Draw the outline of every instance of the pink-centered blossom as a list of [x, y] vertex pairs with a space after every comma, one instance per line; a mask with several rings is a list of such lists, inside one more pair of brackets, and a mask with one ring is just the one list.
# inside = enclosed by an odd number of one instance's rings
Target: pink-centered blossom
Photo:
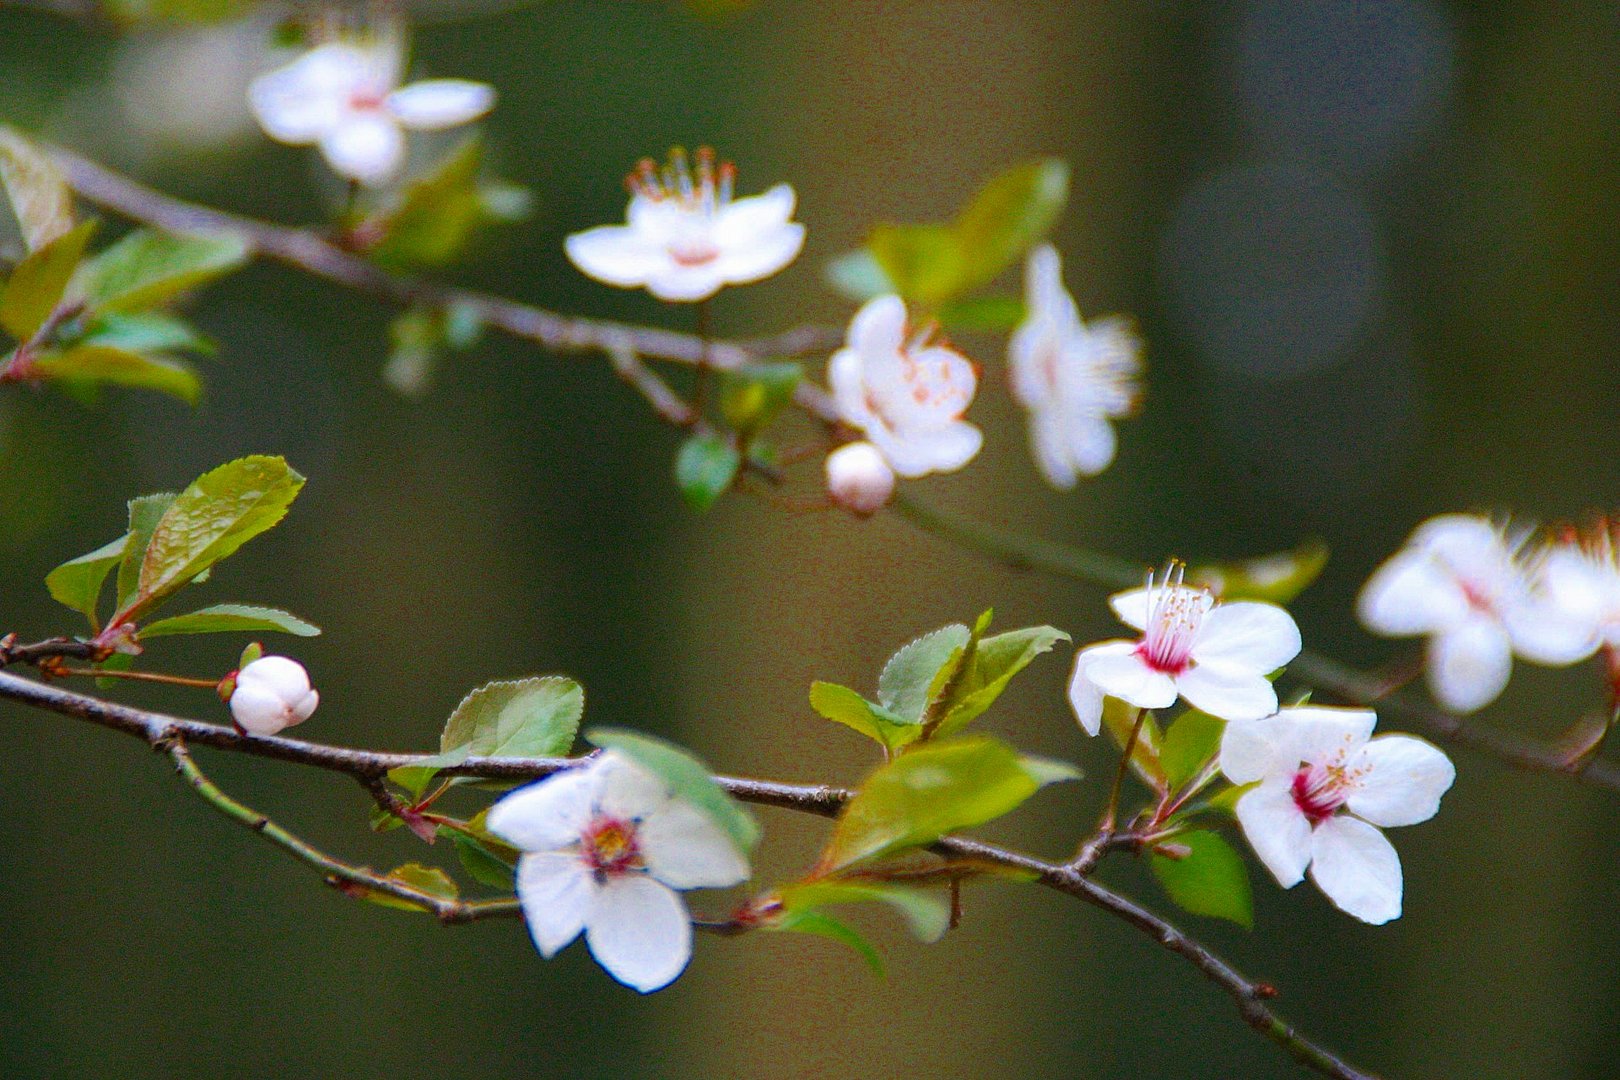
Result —
[[1496, 699], [1509, 682], [1514, 653], [1533, 662], [1557, 666], [1572, 663], [1591, 654], [1596, 645], [1591, 627], [1577, 611], [1566, 610], [1535, 583], [1523, 554], [1529, 530], [1509, 531], [1480, 516], [1453, 514], [1434, 517], [1417, 528], [1401, 550], [1384, 563], [1366, 583], [1358, 600], [1358, 615], [1369, 629], [1388, 636], [1427, 636], [1426, 670], [1431, 691], [1444, 706], [1459, 712], [1472, 712]]
[[1144, 709], [1164, 709], [1180, 698], [1208, 714], [1228, 720], [1253, 720], [1277, 711], [1277, 695], [1267, 676], [1297, 656], [1302, 644], [1298, 627], [1286, 610], [1274, 604], [1251, 601], [1220, 603], [1206, 590], [1184, 585], [1184, 568], [1174, 562], [1158, 581], [1150, 574], [1146, 587], [1113, 595], [1109, 602], [1122, 621], [1142, 634], [1138, 639], [1105, 641], [1080, 650], [1069, 686], [1069, 699], [1080, 724], [1092, 736], [1099, 731], [1105, 695]]
[[644, 993], [662, 988], [679, 976], [692, 956], [692, 921], [679, 891], [736, 885], [748, 877], [748, 861], [711, 817], [671, 794], [663, 780], [611, 750], [587, 765], [562, 772], [507, 795], [490, 810], [486, 823], [490, 832], [523, 852], [517, 866], [517, 891], [527, 925], [537, 949], [549, 959], [583, 932], [593, 957], [619, 982]]
[[1220, 752], [1220, 769], [1233, 784], [1256, 785], [1239, 798], [1235, 813], [1252, 848], [1283, 888], [1293, 888], [1308, 871], [1319, 888], [1341, 910], [1367, 923], [1382, 924], [1401, 915], [1403, 880], [1400, 860], [1381, 829], [1418, 823], [1432, 818], [1455, 777], [1455, 768], [1444, 753], [1423, 740], [1405, 735], [1371, 736], [1377, 718], [1371, 710], [1312, 707], [1286, 708], [1268, 718], [1227, 724]]
[[896, 295], [884, 295], [867, 302], [853, 317], [844, 346], [830, 358], [828, 377], [841, 420], [862, 432], [899, 476], [908, 478], [960, 469], [977, 454], [983, 442], [980, 430], [962, 418], [976, 393], [978, 374], [972, 362], [947, 345], [930, 342], [930, 329], [914, 330], [908, 326], [905, 303]]
[[797, 257], [805, 238], [805, 226], [792, 220], [796, 199], [792, 187], [781, 182], [757, 197], [733, 198], [735, 170], [730, 162], [716, 163], [712, 150], [704, 147], [697, 152], [695, 173], [684, 151], [672, 151], [669, 163], [661, 171], [651, 159], [643, 160], [627, 180], [632, 192], [625, 225], [600, 226], [569, 236], [564, 244], [568, 257], [581, 272], [605, 284], [628, 288], [644, 287], [656, 298], [668, 301], [700, 301], [713, 295], [723, 286], [756, 282], [779, 272]]

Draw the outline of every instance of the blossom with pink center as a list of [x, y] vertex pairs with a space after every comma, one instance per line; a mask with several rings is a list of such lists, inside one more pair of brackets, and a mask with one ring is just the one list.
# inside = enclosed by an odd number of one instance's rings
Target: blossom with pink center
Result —
[[977, 390], [977, 372], [972, 362], [948, 346], [930, 342], [930, 329], [913, 332], [908, 326], [905, 304], [897, 295], [883, 295], [868, 301], [853, 317], [845, 344], [830, 360], [828, 378], [841, 420], [862, 431], [898, 475], [907, 478], [960, 469], [977, 454], [983, 442], [980, 430], [962, 418]]
[[404, 129], [437, 130], [463, 125], [487, 113], [495, 102], [495, 91], [486, 84], [457, 79], [435, 79], [399, 86], [405, 53], [403, 33], [391, 25], [371, 37], [340, 38], [324, 42], [287, 64], [252, 81], [248, 98], [256, 119], [271, 138], [292, 145], [317, 145], [331, 168], [343, 177], [370, 185], [381, 184], [396, 175], [405, 157]]
[[1052, 245], [1042, 245], [1030, 253], [1026, 266], [1026, 317], [1011, 337], [1008, 351], [1011, 383], [1015, 397], [1028, 410], [1032, 451], [1044, 477], [1055, 487], [1066, 490], [1074, 486], [1078, 477], [1098, 475], [1113, 461], [1117, 442], [1110, 420], [1133, 414], [1139, 394], [1135, 379], [1141, 370], [1140, 343], [1127, 319], [1109, 317], [1087, 326], [1062, 281], [1060, 256]]
[[1377, 719], [1372, 710], [1311, 707], [1286, 708], [1265, 719], [1227, 724], [1220, 752], [1220, 769], [1233, 784], [1255, 784], [1237, 802], [1236, 815], [1252, 848], [1284, 889], [1301, 882], [1308, 867], [1316, 886], [1341, 910], [1368, 923], [1382, 924], [1400, 916], [1403, 887], [1400, 859], [1380, 829], [1419, 823], [1432, 817], [1455, 777], [1455, 768], [1443, 752], [1423, 740], [1405, 735], [1370, 737]]
[[714, 820], [687, 802], [675, 798], [662, 780], [611, 750], [583, 767], [573, 768], [511, 793], [490, 809], [486, 824], [491, 833], [524, 852], [517, 865], [517, 891], [527, 925], [538, 950], [549, 959], [583, 932], [592, 955], [615, 979], [643, 993], [663, 988], [680, 975], [691, 957], [692, 922], [678, 891], [736, 885], [749, 876], [748, 861]]
[[1521, 554], [1529, 530], [1510, 533], [1482, 517], [1454, 514], [1432, 518], [1414, 531], [1404, 548], [1381, 566], [1366, 583], [1358, 600], [1358, 614], [1370, 630], [1390, 636], [1427, 635], [1427, 680], [1437, 700], [1452, 710], [1471, 713], [1496, 699], [1508, 683], [1514, 654], [1540, 664], [1566, 665], [1590, 655], [1597, 644], [1578, 612], [1564, 610], [1535, 585]]
[[644, 287], [656, 298], [668, 301], [698, 301], [710, 297], [725, 285], [756, 282], [777, 273], [797, 257], [805, 238], [805, 226], [792, 220], [796, 199], [792, 187], [782, 182], [758, 196], [733, 199], [734, 167], [728, 162], [716, 163], [712, 149], [697, 150], [695, 174], [684, 152], [672, 151], [669, 164], [660, 171], [651, 159], [643, 160], [627, 180], [632, 192], [625, 226], [599, 226], [567, 237], [565, 251], [578, 270], [605, 284], [628, 288]]
[[1277, 711], [1277, 695], [1267, 676], [1297, 656], [1302, 644], [1298, 627], [1286, 610], [1274, 604], [1251, 601], [1220, 603], [1207, 591], [1183, 584], [1184, 566], [1173, 562], [1159, 581], [1150, 574], [1145, 588], [1119, 593], [1109, 599], [1116, 614], [1142, 636], [1134, 640], [1110, 640], [1090, 646], [1077, 655], [1068, 695], [1080, 725], [1092, 736], [1099, 732], [1104, 696], [1114, 697], [1142, 709], [1164, 709], [1180, 698], [1208, 714], [1228, 720], [1253, 720]]

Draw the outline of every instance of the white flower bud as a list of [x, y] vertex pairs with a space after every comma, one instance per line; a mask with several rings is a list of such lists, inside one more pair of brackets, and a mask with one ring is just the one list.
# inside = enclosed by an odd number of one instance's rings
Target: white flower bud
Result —
[[273, 735], [310, 717], [318, 705], [319, 695], [311, 686], [306, 669], [296, 661], [280, 656], [265, 656], [248, 664], [237, 674], [235, 688], [229, 700], [232, 716], [243, 730], [256, 735]]
[[829, 454], [826, 463], [827, 484], [831, 497], [835, 503], [859, 515], [870, 515], [883, 507], [892, 496], [895, 485], [895, 474], [882, 454], [872, 443], [861, 441], [843, 446]]

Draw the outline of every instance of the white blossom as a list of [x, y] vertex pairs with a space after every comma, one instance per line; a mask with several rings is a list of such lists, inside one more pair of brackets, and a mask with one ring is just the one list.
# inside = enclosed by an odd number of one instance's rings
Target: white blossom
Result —
[[1533, 588], [1520, 555], [1528, 531], [1509, 534], [1483, 517], [1451, 513], [1428, 520], [1415, 531], [1403, 549], [1383, 564], [1366, 583], [1358, 600], [1358, 614], [1370, 630], [1390, 636], [1427, 635], [1427, 678], [1437, 700], [1452, 710], [1471, 713], [1496, 699], [1510, 680], [1513, 653], [1540, 664], [1564, 665], [1590, 655], [1596, 645], [1590, 628]]
[[381, 33], [372, 38], [336, 39], [317, 45], [288, 64], [255, 79], [249, 89], [249, 103], [262, 128], [272, 139], [293, 145], [317, 145], [331, 168], [341, 176], [370, 185], [382, 184], [396, 174], [404, 159], [405, 129], [436, 130], [458, 126], [479, 118], [493, 107], [496, 92], [488, 85], [459, 79], [435, 79], [399, 86], [404, 60], [403, 36], [398, 33]]
[[852, 319], [844, 346], [829, 360], [829, 380], [841, 420], [864, 433], [900, 477], [913, 478], [932, 472], [948, 472], [961, 468], [977, 454], [983, 442], [980, 429], [962, 419], [977, 390], [977, 371], [971, 361], [943, 344], [929, 344], [929, 329], [909, 334], [905, 304], [897, 295], [884, 295], [867, 302]]
[[1377, 718], [1371, 710], [1296, 706], [1261, 720], [1228, 723], [1220, 751], [1220, 769], [1233, 784], [1257, 784], [1237, 800], [1236, 815], [1251, 846], [1282, 887], [1291, 888], [1302, 880], [1307, 868], [1318, 887], [1338, 908], [1367, 923], [1382, 924], [1400, 916], [1403, 887], [1400, 859], [1380, 829], [1419, 823], [1432, 817], [1455, 777], [1455, 768], [1443, 752], [1421, 739], [1404, 735], [1370, 737]]
[[869, 442], [859, 441], [841, 446], [828, 455], [825, 467], [829, 494], [834, 503], [858, 515], [870, 515], [885, 506], [893, 494], [896, 480], [894, 472], [877, 448]]
[[661, 172], [649, 158], [628, 179], [632, 192], [625, 225], [599, 226], [567, 237], [565, 251], [577, 268], [594, 279], [617, 287], [644, 287], [654, 296], [665, 301], [698, 301], [710, 297], [725, 285], [756, 282], [779, 272], [796, 258], [804, 242], [805, 226], [791, 220], [796, 200], [792, 187], [782, 182], [758, 196], [733, 199], [734, 168], [730, 162], [716, 163], [711, 149], [697, 151], [695, 176], [683, 151], [672, 151], [670, 163]]
[[591, 954], [615, 979], [643, 993], [663, 988], [680, 975], [691, 957], [692, 926], [679, 890], [736, 885], [748, 877], [747, 860], [710, 817], [672, 795], [662, 780], [611, 750], [585, 766], [568, 770], [509, 794], [490, 810], [486, 825], [492, 833], [523, 852], [517, 866], [517, 891], [529, 932], [542, 955], [550, 958], [584, 932]]
[[1184, 567], [1173, 562], [1159, 582], [1149, 575], [1147, 587], [1113, 595], [1109, 602], [1120, 619], [1142, 634], [1138, 640], [1110, 640], [1085, 648], [1077, 655], [1068, 695], [1081, 727], [1094, 736], [1099, 730], [1105, 695], [1117, 698], [1144, 710], [1166, 708], [1180, 697], [1203, 712], [1228, 720], [1254, 720], [1277, 711], [1277, 696], [1267, 674], [1284, 666], [1299, 653], [1302, 643], [1297, 625], [1287, 611], [1274, 604], [1251, 601], [1218, 603], [1207, 590], [1183, 585]]
[[1080, 317], [1077, 305], [1063, 284], [1059, 253], [1049, 244], [1032, 250], [1026, 264], [1026, 317], [1009, 340], [1010, 381], [1015, 397], [1028, 410], [1031, 445], [1037, 463], [1049, 482], [1060, 489], [1071, 489], [1079, 477], [1099, 474], [1113, 461], [1117, 440], [1109, 420], [1133, 414], [1139, 396], [1136, 378], [1141, 369], [1140, 344], [1129, 321], [1118, 317], [1099, 320], [1088, 326]]
[[1536, 552], [1529, 562], [1533, 596], [1586, 631], [1591, 648], [1620, 649], [1620, 548], [1617, 544], [1618, 524], [1604, 521], [1584, 532], [1569, 531]]
[[272, 735], [308, 719], [318, 706], [319, 694], [312, 687], [307, 671], [299, 662], [281, 656], [262, 656], [242, 668], [235, 676], [235, 685], [229, 700], [229, 707], [236, 724], [245, 731], [257, 735]]

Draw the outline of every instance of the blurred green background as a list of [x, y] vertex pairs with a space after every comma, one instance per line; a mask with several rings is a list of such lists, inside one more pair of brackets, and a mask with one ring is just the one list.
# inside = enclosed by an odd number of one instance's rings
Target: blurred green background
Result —
[[[1349, 604], [1365, 575], [1426, 514], [1499, 508], [1547, 521], [1616, 506], [1620, 8], [1606, 2], [1445, 4], [1437, 0], [1067, 3], [1062, 0], [762, 1], [724, 19], [642, 0], [555, 0], [526, 9], [422, 26], [414, 42], [420, 70], [494, 82], [503, 97], [487, 126], [504, 173], [537, 189], [537, 213], [455, 272], [459, 280], [558, 309], [689, 327], [690, 313], [585, 281], [561, 257], [561, 237], [622, 212], [621, 174], [640, 156], [709, 141], [739, 163], [743, 192], [791, 180], [811, 239], [796, 267], [718, 301], [719, 328], [740, 335], [849, 315], [818, 272], [878, 220], [942, 219], [992, 172], [1039, 153], [1072, 162], [1075, 194], [1056, 236], [1083, 311], [1134, 313], [1149, 344], [1148, 398], [1111, 471], [1063, 496], [1034, 473], [995, 337], [959, 340], [987, 369], [974, 417], [987, 431], [986, 451], [965, 473], [915, 484], [920, 499], [1138, 559], [1238, 557], [1324, 536], [1335, 560], [1295, 610], [1311, 646], [1367, 663], [1396, 653], [1356, 628]], [[118, 535], [127, 496], [174, 487], [244, 452], [282, 453], [312, 478], [290, 519], [219, 572], [210, 596], [282, 604], [322, 624], [323, 638], [288, 644], [314, 671], [324, 705], [300, 735], [352, 745], [428, 749], [460, 694], [492, 677], [566, 671], [587, 685], [589, 719], [675, 737], [725, 771], [853, 783], [869, 763], [861, 739], [812, 715], [804, 697], [814, 677], [870, 688], [887, 653], [915, 633], [995, 605], [1003, 627], [1051, 621], [1084, 641], [1114, 632], [1100, 590], [1004, 571], [884, 517], [794, 514], [735, 496], [701, 519], [681, 507], [668, 473], [676, 441], [596, 357], [555, 358], [499, 338], [447, 366], [425, 400], [404, 401], [379, 380], [391, 310], [264, 265], [207, 292], [193, 314], [223, 345], [200, 409], [118, 392], [95, 410], [12, 386], [0, 398], [0, 628], [36, 638], [73, 628], [39, 582], [52, 565]], [[1101, 914], [1043, 891], [989, 885], [968, 893], [964, 926], [935, 947], [915, 945], [879, 914], [869, 921], [892, 963], [885, 983], [829, 942], [769, 935], [699, 942], [692, 968], [672, 989], [644, 999], [613, 985], [579, 948], [542, 963], [516, 922], [457, 928], [343, 899], [197, 802], [137, 743], [80, 724], [0, 707], [0, 1076], [1285, 1077], [1298, 1072], [1185, 965]], [[1257, 869], [1255, 931], [1187, 919], [1244, 972], [1282, 987], [1282, 1012], [1360, 1065], [1396, 1077], [1608, 1077], [1620, 1072], [1620, 798], [1468, 756], [1438, 819], [1395, 835], [1407, 872], [1407, 915], [1373, 928], [1338, 914], [1309, 885], [1284, 895]], [[248, 126], [241, 99], [266, 27], [105, 35], [48, 16], [0, 9], [0, 117], [82, 149], [170, 191], [282, 221], [318, 220], [323, 187], [310, 154], [268, 144]], [[202, 762], [226, 788], [336, 851], [383, 866], [430, 855], [404, 833], [368, 834], [366, 794], [346, 779], [213, 753]], [[1026, 748], [1109, 770], [1109, 749], [1078, 734], [1064, 703], [1062, 655], [1041, 659], [985, 721]], [[1525, 669], [1480, 721], [1551, 736], [1597, 701], [1593, 674]], [[1058, 856], [1096, 816], [1102, 783], [1051, 789], [992, 834]], [[762, 882], [802, 869], [824, 825], [767, 812]], [[175, 645], [175, 667], [224, 669], [240, 641]], [[126, 698], [220, 720], [217, 702], [135, 689]], [[1124, 858], [1103, 877], [1165, 908], [1148, 877]]]

